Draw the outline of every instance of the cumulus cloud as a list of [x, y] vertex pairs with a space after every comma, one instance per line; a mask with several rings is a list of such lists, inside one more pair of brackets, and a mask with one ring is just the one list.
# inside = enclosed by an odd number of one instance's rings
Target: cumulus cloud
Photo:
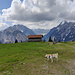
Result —
[[55, 5], [55, 1], [53, 0], [48, 0], [46, 3], [46, 0], [40, 0], [42, 1], [38, 0], [33, 1], [35, 0], [25, 0], [22, 2], [19, 0], [13, 0], [11, 6], [11, 7], [6, 10], [5, 8], [3, 11], [3, 15], [7, 17], [5, 18], [10, 21], [14, 20], [21, 21], [30, 21], [28, 22], [32, 21], [30, 22], [36, 22], [46, 20], [50, 20], [48, 21], [54, 20], [57, 16], [54, 11], [53, 13], [50, 8], [51, 7]]
[[1, 15], [0, 13], [0, 31], [5, 29], [5, 28], [9, 27], [9, 25], [5, 23], [5, 22], [2, 16]]
[[2, 15], [5, 19], [7, 21], [13, 22], [13, 24], [23, 24], [30, 28], [48, 28], [46, 29], [50, 28], [49, 29], [53, 27], [58, 25], [60, 21], [64, 19], [69, 20], [75, 20], [75, 0], [23, 0], [22, 2], [19, 0], [13, 0], [11, 4], [11, 7], [7, 9], [3, 9], [2, 11], [3, 13]]

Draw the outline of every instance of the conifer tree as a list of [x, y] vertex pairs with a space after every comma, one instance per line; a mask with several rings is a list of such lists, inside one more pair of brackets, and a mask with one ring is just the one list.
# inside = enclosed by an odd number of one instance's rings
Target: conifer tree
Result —
[[45, 38], [43, 41], [45, 42]]
[[62, 42], [60, 40], [57, 42]]
[[16, 38], [15, 43], [18, 43], [18, 40]]
[[56, 40], [54, 35], [53, 40], [53, 44], [56, 44]]
[[50, 35], [49, 40], [49, 42], [52, 42], [51, 37]]

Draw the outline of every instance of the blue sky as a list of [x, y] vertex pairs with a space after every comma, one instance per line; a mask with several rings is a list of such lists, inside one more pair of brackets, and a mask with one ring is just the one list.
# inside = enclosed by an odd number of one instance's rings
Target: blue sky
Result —
[[57, 26], [57, 24], [58, 26], [60, 22], [64, 20], [70, 21], [74, 21], [75, 23], [75, 16], [74, 18], [75, 14], [75, 0], [0, 0], [0, 30], [2, 30], [10, 26], [16, 25], [18, 24], [22, 24], [26, 26], [31, 29], [35, 29], [39, 28], [46, 29], [50, 29]]
[[[2, 14], [2, 10], [5, 9], [9, 8], [11, 5], [12, 0], [0, 0], [0, 14]], [[10, 24], [10, 22], [6, 22], [9, 24]], [[4, 23], [4, 20], [3, 21]]]
[[[11, 5], [12, 0], [0, 0], [0, 12], [2, 15], [2, 11], [1, 10], [9, 8]], [[20, 0], [22, 1], [24, 0]]]
[[0, 0], [0, 10], [9, 8], [11, 5], [11, 1], [13, 0]]

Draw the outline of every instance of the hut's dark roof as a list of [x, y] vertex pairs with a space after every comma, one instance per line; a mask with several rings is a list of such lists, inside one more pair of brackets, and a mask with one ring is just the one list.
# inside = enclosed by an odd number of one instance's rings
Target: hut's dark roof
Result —
[[27, 38], [42, 38], [44, 36], [42, 35], [28, 35]]

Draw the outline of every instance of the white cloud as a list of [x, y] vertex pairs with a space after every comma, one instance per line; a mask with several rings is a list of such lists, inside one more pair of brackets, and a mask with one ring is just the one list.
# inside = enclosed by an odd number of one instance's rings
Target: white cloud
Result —
[[0, 31], [3, 30], [9, 26], [9, 25], [5, 23], [3, 18], [0, 13]]
[[6, 21], [15, 22], [12, 24], [23, 24], [30, 28], [42, 28], [47, 29], [45, 28], [49, 29], [55, 26], [57, 26], [62, 19], [65, 19], [70, 21], [71, 20], [75, 20], [75, 0], [73, 2], [70, 0], [23, 0], [23, 2], [22, 2], [19, 0], [13, 0], [11, 4], [11, 7], [7, 9], [4, 9], [2, 10], [3, 14], [2, 13], [3, 19], [4, 17]]

